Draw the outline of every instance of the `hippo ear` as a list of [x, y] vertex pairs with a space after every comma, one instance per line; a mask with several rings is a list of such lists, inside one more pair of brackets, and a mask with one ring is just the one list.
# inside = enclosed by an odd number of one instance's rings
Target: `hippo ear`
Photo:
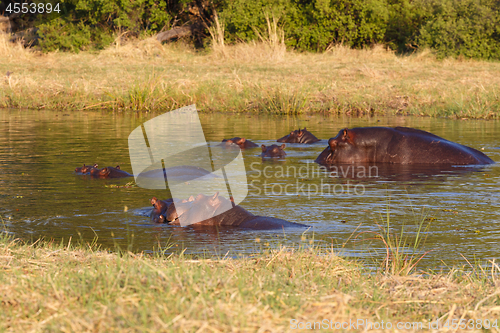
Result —
[[120, 166], [118, 165], [117, 164], [116, 169], [119, 169], [120, 171]]
[[349, 144], [354, 145], [354, 135], [352, 131], [347, 128], [345, 128], [343, 134], [342, 139], [344, 142], [348, 142]]
[[246, 139], [245, 138], [241, 138], [240, 141], [240, 143], [242, 143], [246, 142]]
[[217, 199], [217, 198], [219, 194], [219, 192], [216, 192], [212, 197], [211, 199], [213, 200]]
[[306, 127], [304, 127], [303, 131], [306, 131]]
[[150, 203], [154, 206], [158, 199], [155, 197], [153, 197], [150, 202], [152, 202]]
[[286, 146], [285, 144], [282, 144], [281, 147], [282, 150], [284, 150]]
[[98, 168], [98, 164], [96, 162], [93, 166], [93, 168]]
[[195, 200], [195, 199], [192, 195], [188, 198], [187, 202], [190, 202]]
[[262, 144], [261, 147], [263, 152], [267, 151], [266, 150], [266, 146]]

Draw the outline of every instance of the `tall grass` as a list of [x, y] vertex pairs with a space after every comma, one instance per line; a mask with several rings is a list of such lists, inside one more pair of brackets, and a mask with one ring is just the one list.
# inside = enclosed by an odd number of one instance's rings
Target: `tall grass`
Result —
[[286, 47], [284, 39], [284, 30], [278, 26], [279, 18], [278, 19], [273, 15], [271, 20], [269, 17], [269, 13], [265, 13], [265, 17], [267, 24], [267, 32], [261, 32], [256, 28], [252, 28], [261, 41], [262, 45], [269, 50], [271, 60], [283, 60], [285, 56], [286, 52]]
[[212, 26], [208, 27], [208, 30], [211, 36], [212, 40], [212, 45], [211, 43], [212, 50], [215, 54], [223, 57], [227, 56], [225, 43], [224, 39], [224, 35], [225, 27], [224, 22], [220, 20], [216, 11], [214, 9], [213, 13], [214, 17], [214, 21]]

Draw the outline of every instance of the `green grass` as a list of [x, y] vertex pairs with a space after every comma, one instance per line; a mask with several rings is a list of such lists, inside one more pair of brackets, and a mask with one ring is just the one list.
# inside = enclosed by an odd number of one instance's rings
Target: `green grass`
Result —
[[[278, 58], [274, 49], [264, 42], [231, 46], [224, 46], [224, 52], [199, 52], [181, 43], [162, 45], [153, 40], [132, 41], [124, 46], [114, 46], [99, 53], [62, 53], [36, 54], [10, 43], [0, 37], [0, 55], [4, 60], [0, 65], [0, 107], [72, 110], [126, 110], [165, 111], [195, 103], [201, 111], [242, 112], [267, 112], [277, 114], [292, 114], [310, 112], [324, 112], [357, 116], [371, 114], [410, 115], [461, 118], [498, 118], [500, 113], [500, 63], [496, 62], [451, 59], [437, 60], [428, 52], [407, 56], [398, 56], [380, 47], [366, 50], [354, 50], [338, 46], [322, 54], [300, 53], [282, 50]], [[6, 77], [7, 70], [13, 74]]]

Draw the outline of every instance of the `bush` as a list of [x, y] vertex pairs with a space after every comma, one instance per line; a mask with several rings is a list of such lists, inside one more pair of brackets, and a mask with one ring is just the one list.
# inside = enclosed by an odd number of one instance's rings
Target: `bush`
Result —
[[149, 33], [159, 30], [169, 23], [171, 16], [167, 10], [167, 6], [165, 0], [68, 0], [63, 3], [62, 17], [40, 24], [40, 38], [39, 44], [43, 51], [52, 51], [56, 49], [74, 51], [83, 50], [91, 48], [101, 49], [109, 45], [116, 38], [116, 34], [127, 32], [127, 36], [138, 36], [143, 33]]
[[[225, 40], [229, 43], [259, 39], [259, 35], [267, 36], [267, 18], [278, 19], [279, 25], [284, 32], [286, 46], [290, 48], [306, 51], [323, 51], [331, 44], [342, 44], [352, 47], [360, 48], [382, 43], [399, 52], [411, 52], [419, 48], [428, 47], [434, 50], [438, 57], [459, 56], [471, 58], [500, 59], [500, 0], [277, 0], [160, 0], [67, 0], [61, 3], [64, 9], [61, 17], [39, 24], [41, 38], [39, 43], [44, 52], [56, 49], [74, 51], [108, 46], [119, 35], [136, 36], [158, 32], [163, 28], [170, 25], [175, 16], [176, 25], [197, 23], [201, 26], [213, 19], [212, 10], [216, 10], [225, 25]], [[203, 32], [195, 38], [201, 42]]]
[[500, 3], [496, 1], [468, 0], [434, 0], [428, 4], [431, 17], [419, 30], [419, 35], [417, 39], [419, 46], [429, 47], [435, 50], [438, 57], [443, 58], [449, 56], [463, 56], [469, 58], [500, 59]]
[[322, 51], [331, 43], [342, 43], [355, 47], [361, 47], [383, 41], [388, 15], [388, 11], [384, 0], [315, 0], [311, 2], [305, 2], [297, 0], [236, 0], [228, 3], [221, 13], [221, 18], [226, 22], [226, 36], [229, 41], [239, 40], [244, 41], [252, 40], [257, 38], [255, 30], [266, 31], [266, 16], [278, 18], [285, 32], [285, 39], [288, 46], [301, 50], [315, 50]]
[[48, 52], [56, 50], [79, 52], [79, 50], [83, 50], [92, 43], [90, 30], [89, 26], [86, 26], [81, 22], [75, 25], [69, 24], [59, 17], [49, 23], [40, 25], [39, 30], [40, 39], [39, 44], [43, 51]]

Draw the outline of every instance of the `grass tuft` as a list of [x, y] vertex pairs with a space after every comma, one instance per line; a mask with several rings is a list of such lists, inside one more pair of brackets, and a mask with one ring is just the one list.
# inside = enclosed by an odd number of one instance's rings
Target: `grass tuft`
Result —
[[[368, 231], [362, 232], [355, 236], [355, 240], [360, 239], [366, 234], [373, 234], [375, 237], [362, 239], [363, 242], [370, 241], [377, 241], [382, 243], [385, 250], [385, 254], [381, 263], [383, 273], [397, 276], [407, 276], [416, 272], [418, 264], [430, 251], [423, 250], [433, 218], [428, 218], [428, 212], [422, 211], [421, 215], [417, 216], [412, 205], [412, 217], [414, 220], [414, 230], [408, 230], [408, 226], [402, 221], [399, 231], [394, 232], [394, 221], [391, 222], [390, 209], [390, 198], [387, 198], [387, 203], [385, 215], [379, 214], [380, 221], [374, 221], [380, 231], [376, 232]], [[376, 258], [381, 257], [377, 252]]]

